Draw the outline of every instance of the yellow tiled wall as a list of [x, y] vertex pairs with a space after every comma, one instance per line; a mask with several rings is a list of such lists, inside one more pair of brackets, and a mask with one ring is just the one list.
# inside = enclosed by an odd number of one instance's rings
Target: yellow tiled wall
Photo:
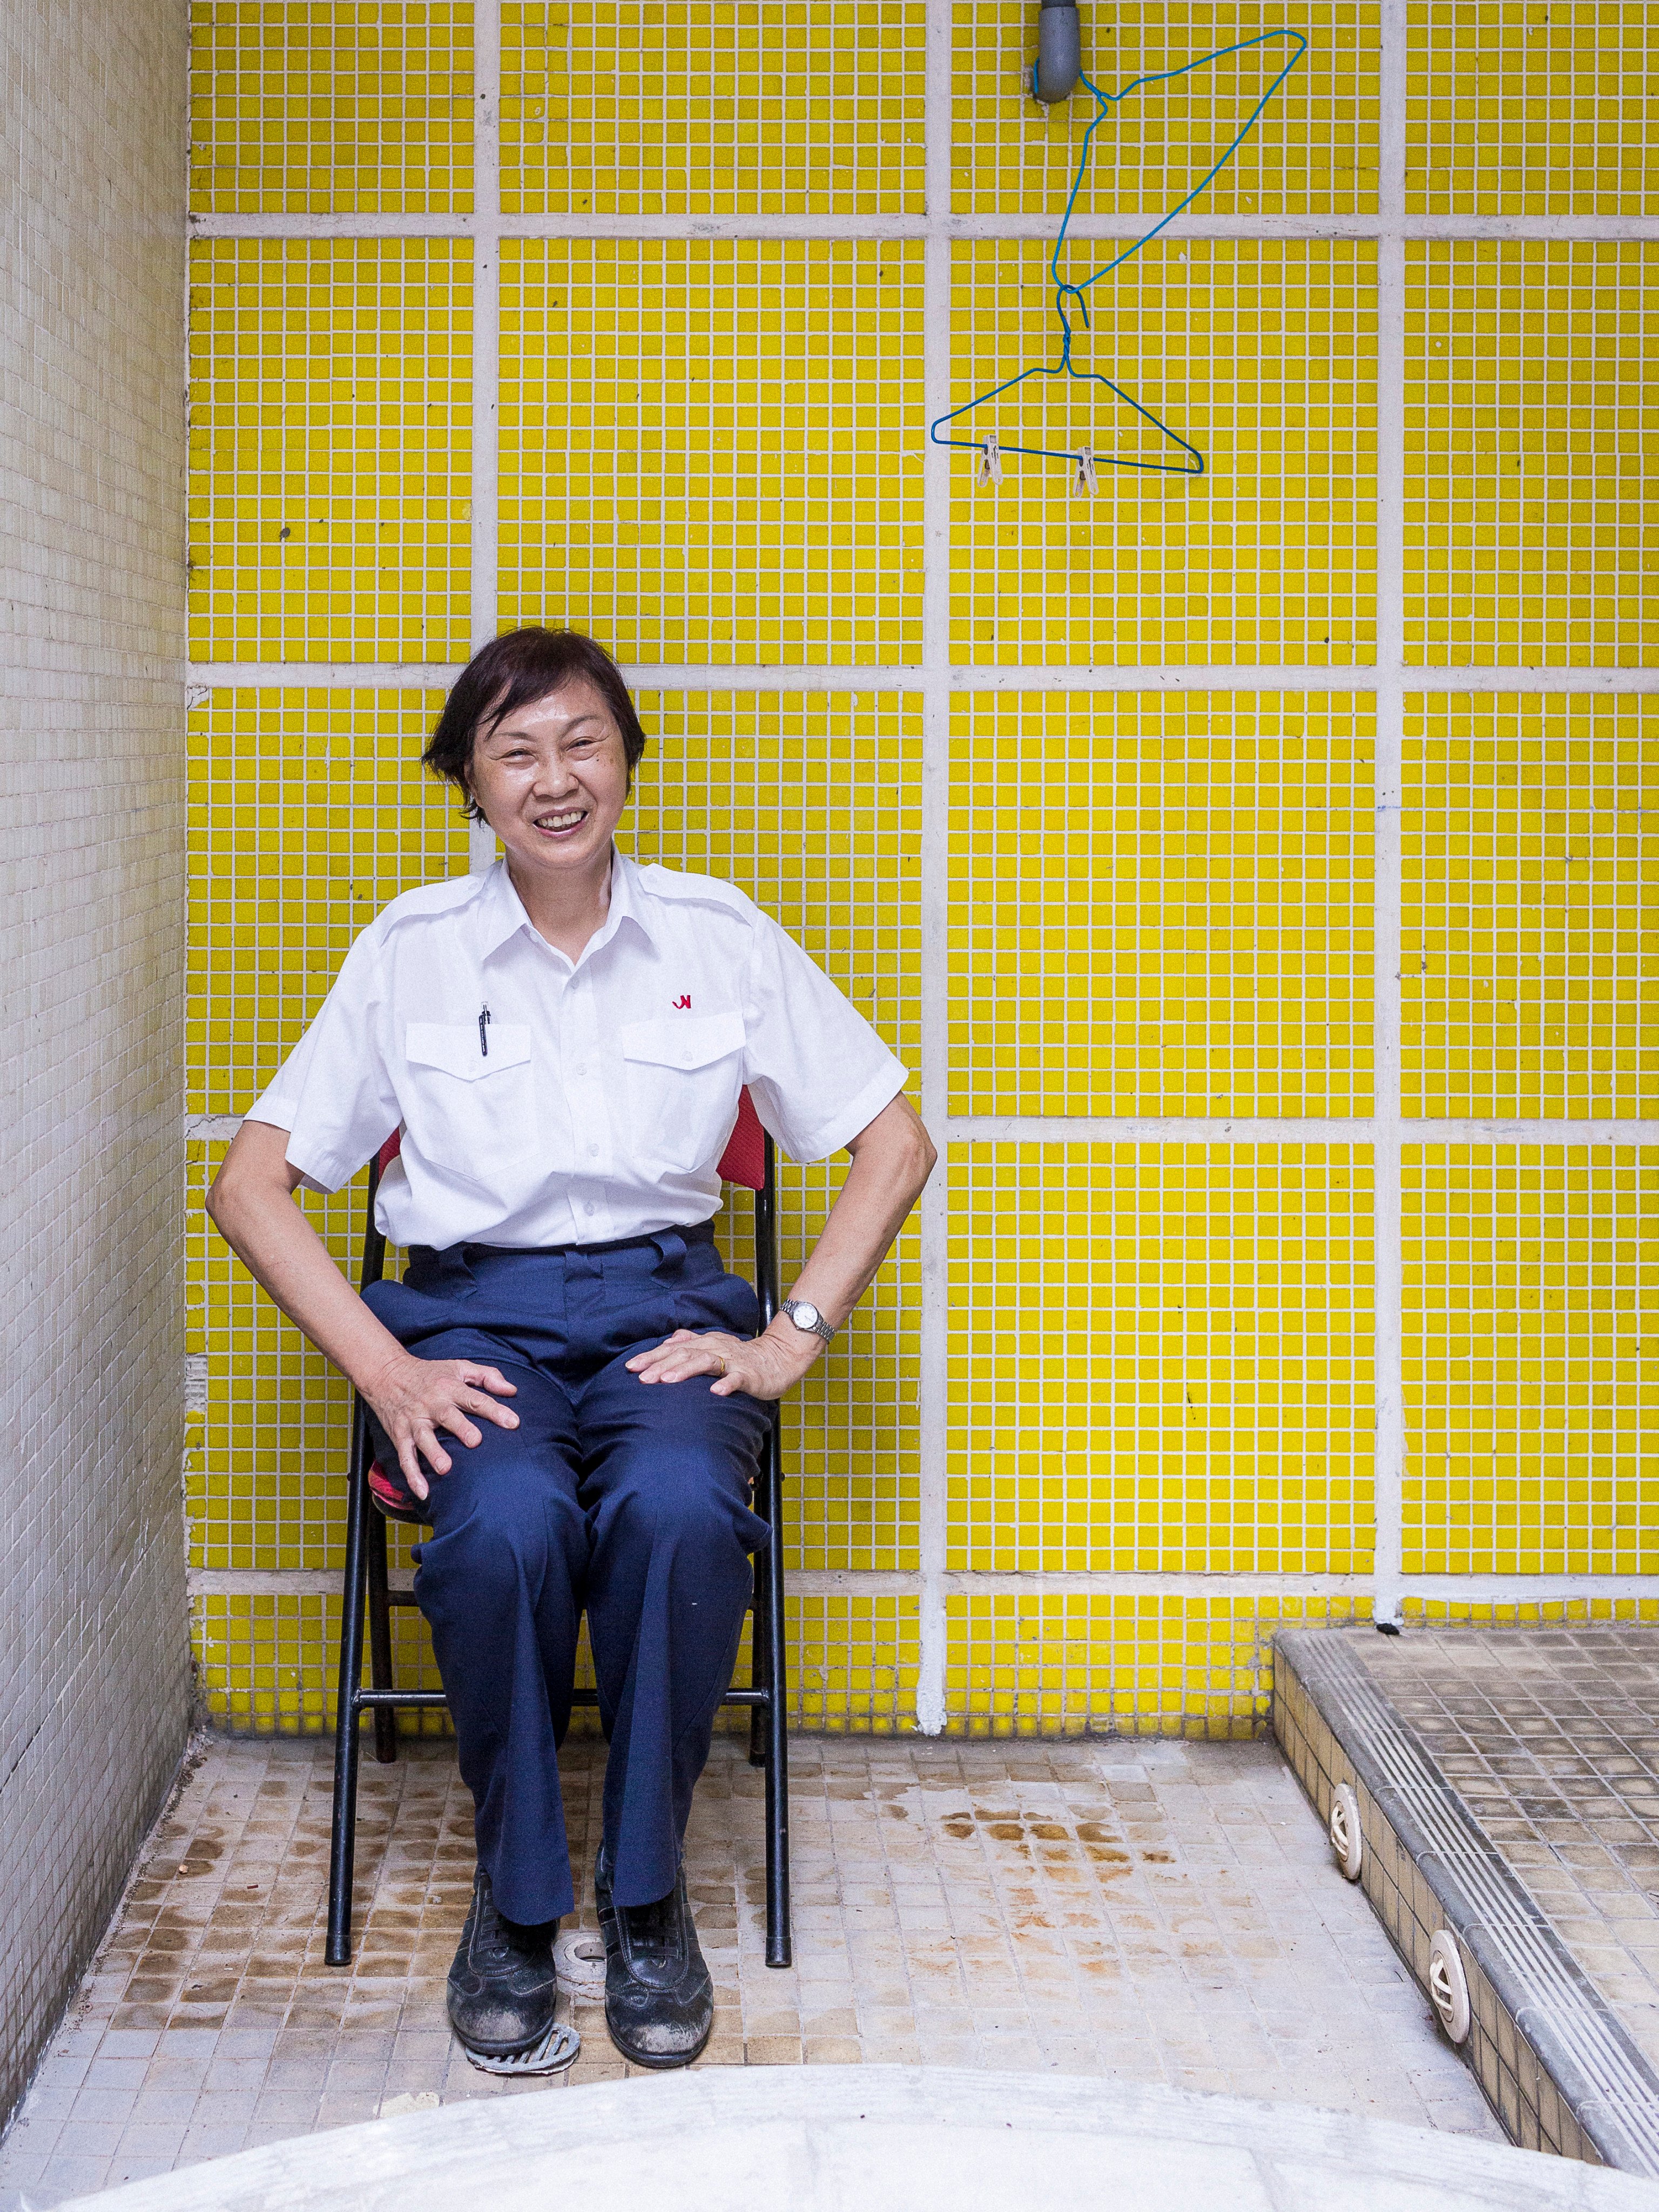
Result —
[[[1626, 1602], [1625, 1588], [1560, 1579], [1650, 1571], [1659, 1505], [1643, 1458], [1659, 1077], [1644, 886], [1653, 867], [1654, 702], [1630, 686], [1656, 654], [1645, 473], [1653, 431], [1651, 244], [1605, 229], [1653, 209], [1659, 33], [1646, 6], [1413, 0], [1395, 52], [1376, 4], [1085, 4], [1085, 65], [1106, 89], [1291, 23], [1308, 56], [1194, 213], [1096, 291], [1077, 349], [1204, 451], [1201, 479], [1105, 471], [1098, 499], [1068, 499], [1063, 471], [1011, 458], [994, 492], [927, 449], [927, 416], [1052, 352], [1048, 252], [1091, 103], [1043, 112], [1023, 94], [1035, 10], [1022, 1], [195, 0], [191, 330], [194, 733], [188, 1043], [193, 1200], [244, 1108], [300, 1033], [356, 928], [398, 890], [469, 866], [467, 828], [416, 763], [447, 673], [494, 629], [534, 619], [590, 627], [635, 671], [651, 744], [625, 836], [632, 850], [739, 882], [799, 936], [904, 1056], [943, 1152], [937, 1186], [846, 1338], [788, 1410], [793, 1692], [804, 1725], [1005, 1733], [1089, 1727], [1246, 1734], [1262, 1723], [1278, 1623], [1364, 1620], [1375, 1601], [1442, 1615]], [[190, 1259], [197, 1388], [186, 1469], [199, 1663], [210, 1709], [236, 1727], [320, 1728], [331, 1715], [347, 1391], [251, 1285], [193, 1207]], [[1126, 101], [1103, 133], [1079, 213], [1128, 237], [1190, 188], [1267, 85], [1284, 49], [1253, 48]], [[1161, 441], [1131, 410], [1034, 379], [996, 425], [1146, 459]], [[786, 1261], [803, 1253], [838, 1183], [834, 1166], [784, 1173]], [[362, 1187], [311, 1208], [343, 1262], [356, 1250]], [[1544, 216], [1554, 234], [1452, 235], [1459, 220]], [[433, 1680], [422, 1623], [400, 1616], [400, 1666]]]

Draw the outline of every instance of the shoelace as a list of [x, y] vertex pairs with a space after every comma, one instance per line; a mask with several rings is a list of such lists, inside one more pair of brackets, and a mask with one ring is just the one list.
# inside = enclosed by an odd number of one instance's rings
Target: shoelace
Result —
[[510, 1954], [511, 1949], [492, 1899], [486, 1896], [480, 1899], [480, 1910], [473, 1944], [475, 1955], [489, 1960], [492, 1963], [503, 1960]]
[[675, 1893], [671, 1892], [667, 1897], [644, 1906], [625, 1908], [629, 1938], [635, 1949], [653, 1949], [665, 1954], [673, 1948]]

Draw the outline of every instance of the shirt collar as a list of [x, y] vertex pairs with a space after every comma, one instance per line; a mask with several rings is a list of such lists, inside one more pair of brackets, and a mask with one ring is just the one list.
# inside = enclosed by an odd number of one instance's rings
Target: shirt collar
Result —
[[[535, 937], [536, 933], [503, 860], [496, 860], [484, 878], [477, 908], [477, 944], [480, 960], [486, 960], [520, 929]], [[609, 904], [606, 921], [584, 950], [584, 959], [602, 948], [624, 923], [631, 924], [648, 938], [652, 936], [639, 884], [638, 865], [612, 846]]]

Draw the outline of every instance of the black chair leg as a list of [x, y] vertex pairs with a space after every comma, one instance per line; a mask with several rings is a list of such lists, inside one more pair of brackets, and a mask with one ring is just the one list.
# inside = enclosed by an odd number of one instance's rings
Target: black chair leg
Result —
[[767, 1966], [788, 1967], [793, 1959], [789, 1876], [787, 1721], [787, 1707], [784, 1602], [781, 1414], [775, 1405], [769, 1447], [769, 1518], [763, 1619], [757, 1613], [754, 1633], [766, 1644], [769, 1699], [764, 1710], [767, 1737], [765, 1798], [767, 1826]]
[[[368, 1615], [371, 1683], [377, 1690], [394, 1687], [388, 1594], [387, 1532], [385, 1519], [371, 1508], [367, 1557], [368, 1576]], [[377, 1763], [393, 1763], [397, 1757], [397, 1722], [394, 1710], [379, 1705], [373, 1709]]]
[[342, 1613], [325, 1961], [332, 1966], [349, 1964], [358, 1759], [357, 1693], [362, 1674], [370, 1503], [366, 1478], [362, 1415], [360, 1407], [354, 1412], [354, 1435], [349, 1479], [347, 1547]]
[[[763, 1550], [754, 1561], [754, 1585], [750, 1612], [751, 1662], [750, 1686], [756, 1691], [767, 1691], [770, 1681], [768, 1668], [769, 1639], [766, 1628], [769, 1577], [767, 1555]], [[757, 1705], [750, 1707], [749, 1762], [751, 1767], [764, 1767], [769, 1756], [766, 1706]]]

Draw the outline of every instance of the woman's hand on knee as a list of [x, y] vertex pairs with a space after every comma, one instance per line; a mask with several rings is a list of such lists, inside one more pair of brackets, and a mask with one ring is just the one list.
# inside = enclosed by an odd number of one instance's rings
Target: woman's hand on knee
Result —
[[782, 1397], [813, 1364], [821, 1346], [818, 1339], [791, 1328], [788, 1340], [769, 1330], [753, 1340], [741, 1340], [721, 1332], [696, 1333], [681, 1328], [650, 1351], [635, 1355], [625, 1364], [645, 1383], [673, 1383], [705, 1375], [713, 1376], [712, 1394], [727, 1396], [740, 1392], [768, 1401]]
[[474, 1424], [482, 1419], [507, 1430], [519, 1426], [519, 1416], [509, 1407], [495, 1402], [497, 1397], [516, 1395], [516, 1387], [494, 1367], [463, 1360], [428, 1361], [406, 1353], [362, 1391], [395, 1447], [399, 1467], [413, 1494], [421, 1500], [429, 1496], [428, 1485], [420, 1463], [422, 1456], [439, 1476], [451, 1472], [453, 1462], [438, 1433], [441, 1431], [471, 1449], [482, 1442], [482, 1431]]

